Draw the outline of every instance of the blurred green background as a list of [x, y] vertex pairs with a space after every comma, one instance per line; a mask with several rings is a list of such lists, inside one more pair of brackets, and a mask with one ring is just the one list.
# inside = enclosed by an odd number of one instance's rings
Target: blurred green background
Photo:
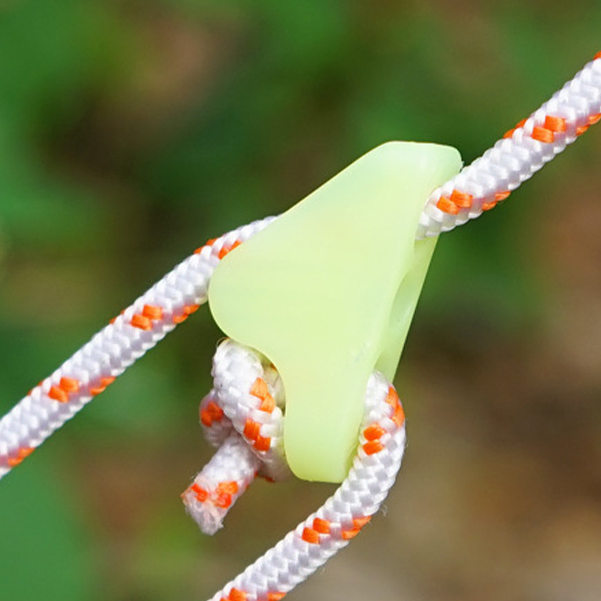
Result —
[[[34, 384], [47, 375], [103, 325], [203, 241], [250, 220], [283, 211], [364, 152], [390, 139], [432, 141], [458, 146], [466, 162], [473, 160], [508, 128], [537, 107], [601, 49], [601, 3], [595, 0], [457, 3], [390, 0], [4, 0], [0, 8], [0, 411], [6, 411]], [[441, 601], [520, 601], [599, 600], [601, 575], [601, 131], [592, 131], [497, 210], [441, 239], [396, 382], [409, 417], [409, 448], [399, 482], [387, 502], [387, 511], [321, 573], [289, 595], [291, 599]], [[0, 484], [0, 601], [163, 601], [207, 598], [331, 494], [332, 486], [292, 482], [275, 486], [258, 481], [229, 515], [227, 527], [213, 538], [203, 537], [185, 513], [178, 495], [211, 454], [197, 424], [197, 404], [209, 386], [210, 359], [219, 335], [206, 310], [198, 312]]]

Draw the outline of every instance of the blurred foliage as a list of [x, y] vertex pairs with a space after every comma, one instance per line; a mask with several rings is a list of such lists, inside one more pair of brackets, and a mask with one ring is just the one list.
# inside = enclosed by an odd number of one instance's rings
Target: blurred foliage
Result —
[[74, 506], [66, 487], [51, 477], [55, 459], [50, 451], [45, 457], [7, 482], [2, 491], [2, 504], [3, 510], [0, 514], [0, 556], [2, 560], [2, 599], [46, 599], [50, 601], [68, 599], [85, 599], [91, 601], [102, 598], [98, 593], [99, 576], [94, 567], [96, 557], [92, 540], [86, 535], [81, 518], [81, 508]]
[[[389, 0], [5, 0], [0, 7], [0, 409], [5, 410], [168, 269], [206, 239], [252, 219], [281, 212], [371, 147], [393, 138], [454, 144], [470, 162], [504, 131], [541, 103], [600, 48], [601, 4], [594, 0], [545, 2], [424, 3]], [[206, 314], [198, 314], [141, 362], [0, 486], [0, 600], [176, 599], [207, 596], [295, 522], [323, 494], [318, 487], [288, 485], [275, 508], [261, 483], [231, 519], [234, 532], [209, 541], [198, 536], [180, 508], [178, 494], [208, 455], [196, 425], [196, 404], [209, 385], [210, 358], [219, 333]], [[462, 366], [505, 343], [526, 345], [529, 332], [550, 330], [557, 308], [552, 286], [562, 286], [543, 259], [544, 224], [540, 240], [533, 225], [543, 208], [556, 215], [578, 175], [580, 201], [598, 194], [599, 132], [594, 132], [499, 209], [441, 241], [419, 311], [414, 343], [410, 341], [407, 385], [411, 390], [431, 355], [420, 360], [421, 349], [435, 342], [439, 360], [460, 375]], [[421, 599], [471, 599], [456, 582], [440, 597], [424, 575]], [[601, 390], [601, 382], [590, 375], [588, 391]], [[491, 373], [487, 386], [497, 386], [497, 374]], [[512, 420], [489, 398], [499, 415]], [[253, 544], [236, 545], [237, 535]], [[449, 381], [440, 386], [453, 397]]]

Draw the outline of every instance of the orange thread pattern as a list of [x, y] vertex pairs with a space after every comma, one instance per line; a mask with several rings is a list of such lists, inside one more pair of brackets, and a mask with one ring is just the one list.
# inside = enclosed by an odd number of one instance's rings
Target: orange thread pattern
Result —
[[494, 200], [487, 202], [483, 202], [481, 206], [482, 211], [487, 211], [492, 209], [500, 202], [506, 199], [510, 195], [511, 191], [505, 191], [501, 192], [497, 192], [495, 195]]
[[516, 130], [521, 128], [525, 125], [526, 121], [526, 119], [524, 119], [517, 123], [515, 127], [507, 131], [503, 136], [503, 138], [511, 138], [514, 133]]
[[149, 305], [145, 305], [141, 314], [151, 320], [159, 320], [163, 319], [163, 309], [158, 306]]
[[247, 418], [243, 432], [244, 436], [250, 440], [255, 441], [259, 435], [260, 429], [260, 423], [257, 422], [248, 418]]
[[105, 377], [101, 378], [99, 384], [90, 388], [89, 391], [92, 396], [95, 396], [102, 393], [108, 386], [114, 382], [116, 378], [111, 376], [112, 377]]
[[330, 521], [319, 518], [315, 518], [313, 522], [313, 530], [321, 534], [330, 534]]
[[437, 203], [437, 207], [444, 212], [455, 215], [458, 214], [460, 209], [465, 208], [471, 208], [473, 201], [473, 197], [471, 194], [454, 189], [449, 197], [441, 196]]
[[72, 378], [62, 377], [58, 386], [52, 386], [48, 393], [48, 397], [62, 403], [67, 403], [69, 400], [69, 394], [75, 394], [79, 392], [80, 386], [79, 382], [75, 379]]
[[152, 324], [151, 320], [144, 316], [140, 314], [134, 314], [130, 322], [130, 324], [134, 327], [141, 329], [145, 331], [150, 331], [152, 328]]
[[247, 601], [247, 594], [240, 590], [235, 588], [232, 588], [229, 593], [227, 597], [222, 597], [220, 601]]
[[69, 399], [68, 394], [57, 386], [52, 386], [48, 392], [48, 396], [52, 399], [62, 403], [67, 403]]
[[218, 485], [216, 490], [220, 493], [224, 492], [230, 494], [237, 494], [239, 491], [239, 484], [235, 481], [230, 481], [228, 482], [223, 482]]
[[12, 468], [18, 465], [27, 457], [34, 451], [34, 448], [28, 447], [21, 447], [17, 452], [16, 456], [6, 460], [7, 465]]
[[386, 402], [392, 406], [394, 410], [394, 413], [392, 419], [398, 427], [402, 426], [405, 420], [405, 414], [397, 393], [392, 385], [389, 389], [387, 397]]
[[117, 379], [113, 376], [109, 376], [105, 378], [100, 378], [100, 382], [95, 386], [90, 386], [90, 393], [93, 397], [105, 391], [107, 386], [109, 386]]
[[228, 509], [232, 504], [232, 496], [228, 493], [220, 493], [214, 500], [214, 505], [222, 509]]
[[271, 445], [271, 438], [267, 437], [257, 436], [257, 439], [255, 440], [253, 445], [256, 450], [265, 452], [269, 450]]
[[460, 208], [470, 208], [472, 205], [473, 199], [472, 195], [455, 189], [451, 194], [450, 199], [453, 202]]
[[173, 323], [178, 324], [183, 323], [188, 317], [199, 309], [201, 305], [195, 304], [197, 305], [188, 305], [184, 307], [182, 313], [173, 317]]
[[301, 538], [306, 542], [310, 544], [319, 544], [319, 534], [316, 530], [306, 527], [305, 527], [302, 533]]
[[214, 422], [219, 422], [223, 418], [224, 414], [223, 410], [218, 404], [211, 400], [200, 412], [200, 419], [202, 424], [207, 427], [211, 427]]
[[360, 530], [360, 529], [353, 528], [353, 529], [348, 530], [344, 530], [341, 532], [341, 536], [343, 540], [350, 540], [357, 536], [359, 534]]
[[539, 126], [534, 126], [531, 135], [532, 138], [543, 143], [550, 143], [554, 142], [555, 138], [555, 134], [547, 128]]
[[193, 254], [200, 254], [203, 250], [205, 248], [210, 248], [217, 240], [217, 238], [214, 238], [207, 240], [207, 242], [202, 246], [196, 249]]
[[269, 394], [268, 387], [264, 379], [258, 377], [255, 381], [251, 387], [250, 392], [251, 395], [255, 396], [263, 401]]
[[79, 382], [75, 379], [66, 377], [62, 377], [59, 385], [62, 390], [68, 393], [77, 393], [79, 390]]
[[214, 494], [214, 504], [218, 507], [225, 509], [229, 508], [232, 504], [232, 496], [238, 493], [239, 489], [237, 482], [233, 481], [219, 483]]
[[[567, 132], [568, 128], [568, 123], [565, 118], [553, 115], [546, 115], [543, 124], [534, 126], [530, 135], [533, 139], [543, 143], [549, 144], [555, 142], [556, 134], [563, 134]], [[446, 213], [452, 215], [456, 215], [464, 208], [471, 208], [474, 199], [471, 195], [454, 189], [450, 196], [441, 196], [436, 203], [437, 208]], [[488, 211], [495, 207], [499, 201], [504, 200], [510, 194], [509, 190], [504, 192], [496, 193], [494, 200], [482, 203], [481, 207], [482, 211]], [[587, 117], [587, 123], [576, 127], [576, 135], [580, 136], [587, 131], [590, 126], [598, 123], [601, 119], [601, 114], [597, 114]], [[527, 120], [523, 119], [513, 128], [509, 130], [504, 134], [503, 138], [511, 138], [515, 131], [524, 127]]]
[[[331, 532], [331, 523], [327, 520], [319, 518], [315, 518], [313, 522], [313, 528], [305, 527], [303, 530], [301, 537], [304, 541], [310, 544], [320, 544], [320, 534], [328, 536]], [[368, 522], [370, 521], [371, 517], [354, 518], [352, 528], [341, 529], [340, 536], [343, 540], [349, 540], [355, 537]]]
[[384, 448], [383, 444], [378, 440], [373, 440], [375, 441], [370, 441], [364, 444], [362, 448], [367, 455], [372, 455], [377, 453], [383, 450]]
[[454, 215], [458, 214], [460, 209], [456, 204], [447, 197], [441, 196], [436, 205], [440, 210], [446, 213]]
[[557, 133], [563, 133], [567, 131], [567, 123], [564, 118], [555, 116], [547, 115], [544, 122], [544, 128], [552, 132]]
[[372, 424], [364, 430], [363, 434], [367, 441], [372, 441], [381, 438], [385, 431], [382, 427], [377, 424]]
[[[271, 445], [271, 438], [261, 436], [260, 433], [261, 424], [260, 423], [249, 418], [247, 418], [245, 422], [243, 433], [246, 438], [252, 442], [255, 449], [259, 451], [266, 451], [270, 449]], [[251, 389], [251, 395], [252, 393], [252, 388], [255, 388], [256, 380]]]
[[130, 322], [132, 326], [149, 332], [153, 326], [153, 321], [159, 321], [163, 319], [163, 310], [161, 307], [149, 305], [145, 305], [141, 313], [134, 314]]
[[209, 495], [208, 491], [202, 488], [197, 484], [193, 484], [190, 488], [190, 490], [194, 492], [197, 500], [201, 502], [205, 502], [209, 496]]
[[222, 259], [233, 250], [238, 247], [241, 243], [238, 239], [231, 245], [222, 247], [218, 254], [218, 258], [221, 260]]
[[366, 524], [370, 522], [371, 518], [371, 516], [365, 516], [367, 517], [357, 518], [353, 519], [353, 523], [354, 529], [359, 529], [363, 528]]
[[262, 401], [259, 409], [266, 412], [271, 413], [275, 407], [275, 401], [269, 392], [266, 382], [261, 378], [257, 378], [251, 387], [250, 394], [258, 398]]
[[236, 495], [240, 490], [237, 482], [233, 481], [219, 483], [213, 492], [211, 492], [201, 487], [196, 483], [190, 486], [182, 495], [183, 498], [188, 492], [192, 492], [197, 500], [202, 503], [209, 501], [214, 505], [222, 509], [227, 509], [233, 504], [233, 495]]

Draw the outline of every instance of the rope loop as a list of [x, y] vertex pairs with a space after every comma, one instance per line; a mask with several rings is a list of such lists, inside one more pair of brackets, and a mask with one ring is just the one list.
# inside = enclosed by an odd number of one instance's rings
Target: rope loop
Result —
[[[395, 389], [379, 372], [373, 372], [366, 387], [364, 417], [360, 428], [357, 453], [348, 476], [324, 505], [293, 530], [278, 544], [212, 597], [211, 601], [277, 601], [316, 570], [360, 532], [378, 510], [395, 480], [402, 461], [405, 445], [405, 415]], [[285, 401], [283, 385], [275, 367], [260, 353], [227, 339], [218, 346], [213, 362], [214, 387], [200, 403], [200, 420], [206, 439], [218, 450], [182, 495], [184, 504], [203, 532], [213, 535], [222, 525], [225, 515], [257, 475], [273, 480], [280, 480], [290, 475], [283, 448]]]
[[218, 347], [213, 360], [212, 374], [214, 379], [214, 387], [202, 400], [200, 406], [200, 421], [204, 435], [210, 444], [219, 449], [182, 495], [187, 510], [206, 534], [214, 534], [222, 525], [223, 519], [238, 498], [258, 475], [272, 481], [283, 480], [291, 475], [285, 459], [283, 440], [284, 414], [284, 392], [279, 374], [266, 358], [256, 351], [226, 338]]

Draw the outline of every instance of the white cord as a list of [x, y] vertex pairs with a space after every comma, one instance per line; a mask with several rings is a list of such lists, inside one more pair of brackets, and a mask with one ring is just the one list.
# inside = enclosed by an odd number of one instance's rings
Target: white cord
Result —
[[[374, 372], [367, 383], [364, 415], [360, 430], [357, 454], [348, 475], [334, 495], [274, 547], [212, 597], [211, 601], [237, 601], [278, 600], [310, 575], [353, 538], [377, 511], [395, 480], [402, 461], [406, 441], [404, 412], [394, 388], [380, 373]], [[278, 389], [277, 374], [266, 372], [267, 362], [254, 351], [228, 340], [221, 344], [215, 355], [213, 371], [215, 388], [201, 405], [201, 418], [207, 431], [216, 426], [226, 441], [182, 496], [189, 511], [205, 532], [212, 533], [218, 529], [225, 514], [263, 466], [269, 470], [276, 457], [283, 462], [282, 431], [284, 426], [281, 411], [274, 417], [271, 401], [265, 402]], [[255, 447], [256, 436], [249, 437], [239, 425], [249, 420], [261, 423], [261, 434], [270, 439], [268, 451], [258, 451]], [[223, 424], [228, 420], [233, 426], [228, 427]]]
[[[46, 379], [36, 387], [0, 420], [0, 478], [18, 464], [49, 436], [192, 312], [205, 302], [209, 280], [218, 261], [233, 248], [267, 226], [276, 217], [269, 217], [237, 229], [208, 243], [168, 274]], [[498, 142], [480, 158], [432, 193], [421, 215], [417, 238], [432, 236], [462, 224], [494, 206], [570, 143], [587, 128], [601, 119], [601, 52], [590, 63], [526, 121], [510, 132], [510, 136]]]
[[[269, 225], [273, 216], [240, 228], [207, 243], [156, 284], [36, 387], [0, 420], [0, 479], [177, 325], [204, 304], [210, 279], [217, 262], [235, 247]], [[395, 478], [401, 462], [405, 441], [404, 415], [393, 388], [379, 374], [373, 374], [366, 391], [366, 407], [357, 456], [346, 480], [325, 505], [287, 536], [282, 541], [214, 596], [212, 601], [277, 601], [349, 541], [377, 510]], [[282, 449], [282, 420], [283, 398], [278, 377], [261, 359], [231, 342], [219, 348], [214, 365], [215, 387], [201, 403], [201, 417], [208, 439], [221, 448], [182, 496], [189, 510], [205, 531], [213, 532], [219, 528], [225, 514], [258, 472], [270, 478], [282, 478], [287, 472]], [[504, 200], [511, 192], [601, 118], [601, 53], [546, 103], [477, 160], [431, 194], [422, 213], [416, 238], [433, 236], [467, 222]]]
[[100, 393], [124, 371], [206, 301], [209, 281], [218, 262], [230, 250], [269, 225], [274, 218], [267, 218], [239, 228], [205, 245], [175, 268], [125, 310], [53, 373], [34, 388], [10, 411], [0, 421], [0, 479], [6, 474], [93, 398]]
[[417, 239], [438, 235], [479, 216], [506, 198], [514, 190], [574, 141], [591, 126], [601, 120], [601, 52], [595, 58], [529, 117], [509, 132], [481, 157], [433, 192], [427, 202], [422, 213], [417, 235]]

